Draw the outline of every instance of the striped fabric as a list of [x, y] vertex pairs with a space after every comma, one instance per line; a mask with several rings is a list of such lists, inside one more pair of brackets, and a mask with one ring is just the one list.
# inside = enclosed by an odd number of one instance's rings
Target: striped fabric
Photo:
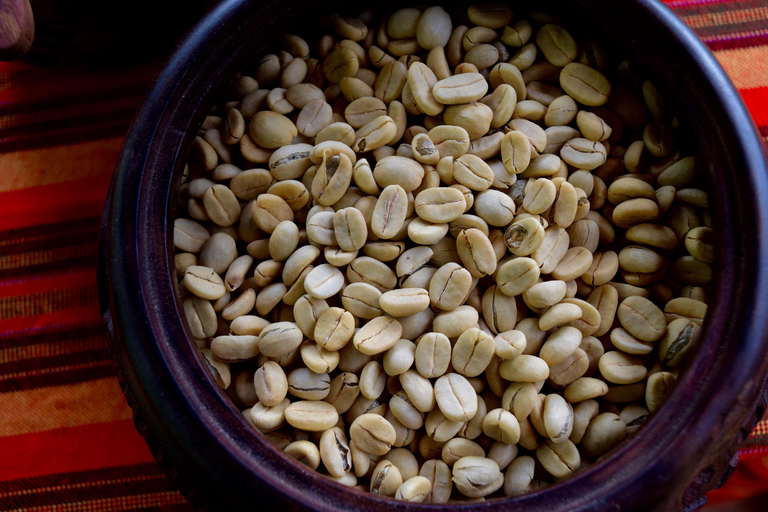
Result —
[[[158, 467], [132, 423], [131, 414], [114, 376], [102, 336], [96, 289], [96, 261], [98, 228], [110, 180], [128, 124], [159, 64], [155, 61], [100, 70], [75, 71], [70, 67], [41, 66], [26, 61], [0, 64], [0, 511], [189, 510], [189, 506]], [[768, 138], [768, 7], [764, 0], [669, 0], [665, 2], [708, 44], [740, 90], [766, 142]], [[763, 421], [748, 439], [736, 474], [725, 488], [710, 495], [724, 501], [731, 495], [745, 497], [768, 488], [768, 421]]]

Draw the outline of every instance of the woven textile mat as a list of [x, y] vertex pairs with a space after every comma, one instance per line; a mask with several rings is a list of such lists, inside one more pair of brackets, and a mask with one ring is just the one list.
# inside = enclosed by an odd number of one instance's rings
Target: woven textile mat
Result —
[[[41, 14], [34, 51], [26, 62], [0, 63], [0, 459], [0, 511], [40, 511], [187, 510], [191, 508], [162, 472], [134, 427], [130, 410], [117, 384], [103, 338], [97, 298], [96, 271], [98, 230], [109, 184], [128, 125], [163, 57], [158, 55], [104, 68], [91, 65], [88, 52], [110, 43], [110, 38], [97, 30], [86, 31], [86, 39], [73, 37], [62, 47], [60, 35], [71, 26]], [[768, 4], [763, 0], [670, 0], [665, 3], [690, 26], [713, 51], [741, 93], [765, 141], [768, 137]], [[761, 421], [741, 450], [739, 467], [726, 486], [709, 494], [711, 502], [745, 498], [768, 489], [768, 420]]]

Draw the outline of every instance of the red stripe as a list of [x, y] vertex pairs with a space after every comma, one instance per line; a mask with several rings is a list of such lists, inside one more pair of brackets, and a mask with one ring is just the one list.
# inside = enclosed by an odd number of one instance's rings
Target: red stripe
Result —
[[146, 444], [130, 419], [52, 430], [43, 432], [0, 438], [0, 452], [5, 460], [13, 463], [0, 464], [0, 480], [10, 480], [35, 476], [81, 471], [110, 467], [146, 463], [154, 460]]
[[698, 34], [707, 45], [711, 51], [718, 51], [768, 45], [768, 34], [762, 33], [757, 33], [744, 36], [724, 35], [707, 36], [703, 34]]
[[21, 334], [33, 334], [40, 331], [53, 329], [54, 328], [60, 329], [66, 326], [92, 324], [100, 321], [99, 307], [95, 304], [90, 306], [54, 312], [46, 314], [27, 317], [4, 319], [0, 320], [0, 338], [5, 337], [17, 336]]
[[739, 90], [757, 126], [768, 126], [768, 87], [758, 87], [760, 88], [745, 89]]
[[39, 277], [25, 278], [24, 277], [10, 280], [0, 281], [0, 297], [7, 297], [31, 295], [56, 290], [61, 290], [71, 288], [81, 288], [85, 286], [96, 286], [97, 282], [95, 268], [88, 268], [71, 272], [55, 274], [47, 274]]
[[0, 203], [4, 212], [0, 217], [0, 231], [81, 218], [102, 214], [111, 180], [111, 172], [104, 172], [94, 177], [0, 193]]

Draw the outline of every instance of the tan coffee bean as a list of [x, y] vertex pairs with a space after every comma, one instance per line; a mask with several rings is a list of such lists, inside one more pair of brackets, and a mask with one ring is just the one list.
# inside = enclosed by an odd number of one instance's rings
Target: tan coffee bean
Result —
[[196, 265], [188, 267], [184, 275], [183, 281], [185, 288], [198, 297], [209, 300], [215, 300], [223, 296], [226, 292], [223, 279], [209, 267]]
[[397, 467], [390, 461], [385, 459], [378, 463], [371, 474], [370, 492], [377, 495], [393, 497], [402, 484], [402, 477]]
[[416, 368], [420, 375], [427, 378], [440, 377], [446, 372], [449, 366], [452, 352], [450, 341], [445, 335], [431, 332], [422, 336], [417, 340], [414, 360]]
[[259, 349], [264, 356], [272, 358], [278, 358], [285, 355], [299, 347], [303, 339], [303, 334], [296, 324], [292, 322], [283, 321], [273, 323], [262, 330], [259, 339]]
[[443, 105], [436, 100], [432, 93], [432, 88], [437, 84], [438, 80], [433, 71], [425, 64], [420, 62], [415, 62], [408, 70], [407, 74], [410, 91], [416, 104], [421, 111], [427, 115], [438, 115], [443, 109]]
[[252, 424], [261, 432], [268, 432], [277, 428], [286, 421], [286, 417], [285, 412], [291, 401], [287, 398], [275, 406], [268, 407], [260, 403], [255, 404], [248, 412], [248, 416]]
[[568, 323], [581, 318], [582, 312], [580, 308], [573, 304], [561, 303], [553, 306], [546, 310], [541, 316], [539, 320], [539, 328], [543, 330], [548, 330]]
[[711, 228], [702, 226], [690, 230], [685, 236], [685, 247], [691, 255], [697, 259], [706, 263], [712, 263], [714, 260], [713, 233]]
[[565, 478], [579, 468], [581, 462], [581, 458], [578, 450], [571, 440], [566, 440], [561, 443], [556, 443], [551, 440], [547, 440], [546, 442], [536, 449], [536, 455], [543, 468], [556, 478]]
[[496, 190], [486, 190], [476, 195], [474, 206], [476, 214], [486, 221], [489, 225], [499, 227], [505, 227], [511, 223], [515, 215], [516, 208], [514, 202], [508, 195]]
[[394, 346], [397, 341], [401, 338], [402, 331], [402, 327], [397, 320], [389, 316], [384, 315], [373, 319], [363, 326], [360, 330], [356, 332], [353, 338], [353, 343], [356, 348], [363, 353], [369, 355], [375, 355], [383, 352]]
[[545, 231], [541, 223], [531, 217], [527, 217], [516, 221], [510, 225], [505, 234], [505, 242], [511, 253], [518, 256], [528, 256], [538, 249], [544, 241], [544, 235]]
[[320, 299], [326, 299], [338, 293], [342, 288], [344, 284], [344, 278], [342, 273], [334, 266], [327, 264], [323, 264], [316, 267], [309, 273], [305, 279], [304, 287], [309, 294], [314, 297]]
[[658, 217], [659, 211], [658, 206], [654, 200], [642, 198], [637, 198], [628, 200], [622, 202], [614, 209], [612, 218], [615, 225], [619, 227], [626, 228], [636, 224], [652, 221]]
[[512, 413], [504, 409], [499, 408], [490, 411], [486, 414], [482, 422], [484, 434], [500, 442], [512, 445], [518, 443], [520, 436], [520, 429], [518, 420]]
[[544, 231], [544, 239], [541, 245], [531, 254], [531, 258], [539, 263], [541, 274], [548, 274], [555, 270], [559, 262], [568, 250], [568, 244], [569, 240], [567, 232], [563, 229], [555, 226], [551, 226]]
[[549, 367], [544, 360], [536, 356], [524, 354], [510, 360], [504, 360], [499, 368], [501, 376], [507, 380], [515, 382], [539, 382], [545, 380], [549, 375]]
[[597, 457], [607, 452], [623, 441], [626, 436], [626, 426], [619, 416], [613, 413], [607, 412], [595, 417], [589, 424], [580, 445], [586, 455], [592, 457]]
[[205, 243], [211, 236], [209, 232], [201, 224], [189, 219], [175, 219], [174, 224], [174, 246], [182, 250], [194, 253], [200, 252]]
[[459, 183], [473, 190], [480, 192], [487, 189], [492, 185], [494, 178], [493, 170], [480, 158], [471, 154], [465, 154], [455, 159], [453, 165], [453, 178]]
[[405, 481], [397, 490], [395, 494], [395, 498], [409, 502], [420, 503], [425, 501], [429, 495], [431, 490], [431, 482], [426, 477], [420, 476], [414, 476]]
[[617, 315], [623, 327], [630, 333], [636, 337], [644, 341], [655, 341], [662, 337], [666, 331], [666, 321], [663, 312], [649, 300], [645, 298], [637, 296], [625, 298], [618, 307]]
[[319, 450], [322, 461], [325, 467], [332, 476], [341, 477], [347, 472], [352, 469], [352, 461], [350, 449], [344, 432], [341, 428], [335, 427], [323, 432], [319, 444]]
[[554, 280], [535, 284], [523, 291], [523, 299], [529, 307], [538, 308], [544, 308], [552, 306], [564, 299], [567, 287], [564, 281]]
[[505, 495], [508, 496], [518, 496], [534, 491], [534, 477], [535, 461], [532, 457], [526, 456], [519, 456], [512, 461], [507, 469], [503, 486]]
[[480, 329], [472, 328], [461, 334], [453, 348], [451, 360], [453, 368], [459, 373], [467, 377], [474, 377], [480, 375], [485, 370], [494, 354], [495, 346], [493, 339], [487, 334]]
[[607, 153], [604, 146], [601, 142], [593, 141], [583, 138], [574, 138], [565, 143], [560, 151], [560, 157], [567, 163], [579, 169], [594, 170], [605, 162], [607, 157]]
[[662, 363], [669, 367], [676, 367], [682, 364], [690, 352], [696, 345], [701, 334], [701, 325], [695, 321], [685, 318], [681, 318], [672, 321], [669, 325], [666, 333], [659, 345], [659, 357]]
[[327, 430], [335, 425], [339, 418], [338, 412], [331, 404], [321, 401], [303, 400], [292, 403], [285, 408], [285, 420], [290, 425], [296, 428], [312, 432], [321, 432]]
[[349, 186], [352, 176], [352, 167], [353, 163], [346, 154], [342, 153], [325, 158], [325, 154], [322, 161], [318, 166], [311, 185], [311, 192], [313, 197], [322, 205], [330, 205], [336, 203], [344, 194]]
[[351, 313], [340, 308], [332, 307], [325, 310], [318, 316], [314, 330], [313, 336], [315, 341], [324, 348], [331, 351], [338, 351], [347, 344], [352, 337], [354, 332], [354, 318]]
[[299, 440], [290, 443], [283, 451], [290, 456], [311, 469], [315, 470], [319, 467], [321, 460], [320, 452], [317, 446], [310, 441], [303, 440]]
[[355, 140], [351, 147], [356, 151], [359, 152], [371, 151], [384, 146], [391, 142], [397, 132], [397, 127], [393, 119], [386, 115], [377, 117], [359, 129], [355, 134]]
[[424, 190], [416, 196], [414, 205], [416, 214], [421, 218], [429, 222], [436, 223], [447, 223], [456, 219], [464, 213], [465, 205], [464, 197], [459, 189], [448, 187], [435, 187]]
[[350, 283], [361, 282], [367, 283], [373, 286], [383, 293], [389, 290], [394, 289], [397, 283], [397, 277], [394, 272], [384, 263], [368, 256], [363, 256], [357, 258], [350, 263], [347, 270], [347, 277]]
[[346, 413], [352, 406], [360, 392], [358, 378], [354, 373], [344, 372], [337, 375], [331, 382], [329, 392], [324, 400], [332, 405], [337, 411], [340, 414]]
[[427, 308], [430, 303], [429, 294], [427, 290], [416, 288], [404, 288], [386, 292], [381, 295], [379, 302], [381, 309], [388, 314], [395, 317], [407, 316], [415, 314]]
[[660, 224], [650, 223], [642, 223], [631, 226], [626, 232], [626, 236], [629, 241], [644, 245], [648, 245], [662, 249], [671, 250], [677, 248], [678, 244], [677, 236], [673, 230]]
[[536, 34], [535, 38], [537, 44], [548, 61], [557, 66], [562, 67], [574, 61], [578, 55], [578, 48], [577, 44], [571, 35], [564, 29], [558, 25], [548, 24], [542, 27]]
[[428, 459], [421, 467], [418, 474], [429, 480], [431, 488], [425, 500], [424, 501], [428, 503], [447, 503], [451, 495], [451, 490], [453, 486], [451, 479], [451, 470], [446, 463], [438, 459]]
[[599, 379], [588, 377], [582, 377], [567, 385], [564, 391], [564, 398], [569, 402], [573, 404], [596, 398], [605, 395], [608, 391], [608, 387], [606, 383]]
[[452, 22], [449, 14], [440, 6], [434, 6], [426, 9], [418, 19], [416, 34], [417, 40], [420, 46], [426, 50], [430, 50], [436, 47], [446, 47], [452, 31]]
[[438, 81], [433, 87], [432, 92], [436, 100], [445, 105], [456, 105], [478, 100], [484, 96], [488, 88], [488, 84], [483, 76], [478, 73], [463, 73]]
[[421, 184], [425, 174], [424, 168], [417, 162], [409, 158], [398, 156], [389, 156], [379, 160], [374, 168], [373, 175], [378, 185], [383, 188], [392, 185], [399, 185], [407, 192], [411, 192], [417, 189]]
[[330, 376], [326, 373], [317, 373], [307, 368], [301, 368], [295, 369], [287, 375], [288, 388], [288, 392], [295, 397], [307, 400], [322, 400], [329, 394], [330, 388]]
[[645, 395], [645, 399], [649, 412], [656, 410], [664, 401], [671, 391], [674, 386], [675, 378], [670, 372], [659, 372], [649, 376]]
[[556, 268], [552, 272], [552, 277], [559, 280], [570, 281], [581, 276], [591, 268], [593, 261], [593, 255], [589, 250], [583, 247], [573, 247], [568, 249], [558, 263]]
[[350, 440], [363, 451], [375, 455], [385, 455], [390, 449], [395, 440], [395, 431], [391, 424], [380, 415], [369, 413], [358, 416], [350, 426]]
[[295, 250], [299, 241], [299, 229], [293, 221], [283, 221], [276, 226], [270, 238], [269, 246], [270, 254], [275, 261], [282, 261], [288, 258]]
[[468, 153], [476, 153], [479, 158], [486, 159], [491, 157], [498, 153], [503, 135], [499, 133], [494, 133], [486, 137], [493, 121], [493, 110], [484, 103], [478, 101], [448, 106], [443, 113], [443, 122], [464, 129], [471, 140], [467, 149]]
[[466, 130], [460, 126], [447, 125], [443, 124], [432, 128], [427, 134], [437, 150], [441, 159], [450, 156], [457, 158], [466, 153], [469, 148], [470, 142], [469, 135]]
[[480, 229], [470, 228], [461, 232], [457, 239], [457, 251], [462, 262], [469, 272], [476, 277], [492, 274], [496, 268], [496, 259], [493, 247], [488, 238]]
[[501, 265], [496, 273], [496, 281], [499, 289], [504, 293], [512, 297], [513, 296], [519, 295], [536, 283], [540, 275], [540, 271], [537, 263], [533, 259], [524, 257], [519, 257], [509, 260]]
[[544, 402], [543, 419], [546, 430], [547, 436], [554, 443], [558, 443], [566, 441], [572, 433], [574, 416], [573, 410], [568, 402], [559, 394], [552, 393], [547, 396]]
[[437, 379], [434, 386], [437, 405], [441, 411], [449, 420], [456, 421], [467, 421], [474, 417], [477, 411], [477, 395], [469, 383], [466, 378], [456, 373], [449, 373]]
[[671, 266], [670, 271], [672, 277], [682, 283], [703, 286], [710, 283], [712, 278], [712, 267], [707, 263], [692, 256], [683, 256], [674, 261]]
[[409, 400], [419, 411], [426, 413], [435, 408], [435, 395], [432, 382], [422, 376], [415, 370], [410, 369], [399, 376], [399, 381]]
[[214, 357], [223, 362], [235, 362], [244, 361], [255, 358], [259, 354], [258, 337], [249, 335], [235, 336], [218, 336], [211, 341], [211, 352]]
[[340, 359], [339, 351], [330, 351], [319, 345], [312, 340], [307, 340], [300, 345], [300, 354], [303, 362], [310, 370], [316, 373], [329, 373], [335, 369]]
[[600, 359], [599, 367], [602, 376], [611, 383], [618, 384], [630, 384], [641, 381], [647, 374], [647, 369], [643, 366], [641, 361], [637, 358], [619, 351], [607, 351]]
[[532, 146], [529, 138], [523, 132], [517, 131], [509, 131], [504, 137], [501, 143], [501, 156], [505, 169], [509, 172], [515, 174], [520, 174], [526, 170], [530, 163], [532, 155]]
[[296, 126], [290, 119], [281, 114], [267, 110], [263, 110], [256, 113], [251, 119], [249, 123], [249, 133], [252, 140], [261, 147], [269, 149], [276, 149], [283, 146], [289, 145], [291, 141], [298, 133]]
[[271, 234], [280, 222], [294, 220], [294, 215], [293, 211], [284, 199], [272, 194], [261, 193], [252, 204], [251, 209], [251, 214], [256, 225], [264, 231]]
[[586, 139], [597, 141], [605, 141], [612, 135], [612, 128], [601, 118], [595, 113], [582, 110], [576, 115], [576, 120], [579, 130]]
[[407, 67], [401, 62], [395, 61], [384, 64], [376, 80], [374, 88], [374, 96], [386, 103], [390, 103], [398, 99], [404, 91], [407, 77]]
[[339, 83], [345, 77], [354, 76], [360, 65], [358, 58], [354, 51], [344, 47], [338, 48], [328, 55], [322, 63], [322, 71], [326, 79], [332, 83]]
[[373, 213], [371, 221], [371, 227], [374, 234], [380, 238], [391, 239], [400, 231], [407, 216], [407, 209], [408, 205], [405, 190], [398, 185], [388, 185], [382, 192], [377, 201]]
[[590, 106], [598, 106], [603, 105], [607, 102], [612, 90], [610, 82], [606, 79], [604, 75], [595, 69], [580, 63], [573, 62], [564, 66], [560, 76], [560, 85], [564, 91], [580, 103]]
[[362, 213], [357, 208], [344, 208], [337, 211], [334, 216], [334, 229], [337, 242], [342, 249], [346, 251], [356, 251], [360, 249], [364, 246], [367, 239], [367, 227], [365, 219]]
[[237, 198], [231, 190], [224, 185], [216, 184], [206, 190], [202, 198], [204, 208], [210, 219], [219, 226], [230, 226], [239, 220], [241, 209]]

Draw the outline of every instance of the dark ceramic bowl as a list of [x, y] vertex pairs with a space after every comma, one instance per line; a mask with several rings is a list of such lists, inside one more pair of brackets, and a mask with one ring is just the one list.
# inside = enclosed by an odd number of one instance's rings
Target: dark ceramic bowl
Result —
[[[175, 202], [184, 161], [196, 133], [220, 90], [287, 26], [344, 10], [343, 3], [294, 0], [251, 2], [240, 0], [223, 3], [190, 32], [153, 84], [129, 132], [114, 178], [102, 228], [100, 282], [104, 327], [118, 376], [135, 416], [136, 424], [160, 464], [188, 499], [201, 510], [300, 509], [353, 511], [366, 509], [435, 510], [434, 506], [399, 503], [348, 489], [329, 481], [274, 449], [248, 425], [210, 375], [182, 319], [173, 260], [172, 230]], [[693, 510], [705, 502], [704, 493], [724, 481], [735, 463], [737, 451], [765, 409], [764, 381], [768, 367], [768, 210], [768, 176], [761, 142], [739, 95], [707, 48], [664, 6], [651, 0], [573, 0], [536, 2], [535, 10], [563, 13], [568, 20], [585, 19], [643, 65], [670, 100], [699, 148], [707, 173], [714, 227], [719, 235], [716, 270], [707, 319], [699, 349], [678, 380], [675, 391], [638, 434], [631, 437], [591, 469], [532, 495], [464, 506], [469, 509], [545, 511], [576, 510]]]

